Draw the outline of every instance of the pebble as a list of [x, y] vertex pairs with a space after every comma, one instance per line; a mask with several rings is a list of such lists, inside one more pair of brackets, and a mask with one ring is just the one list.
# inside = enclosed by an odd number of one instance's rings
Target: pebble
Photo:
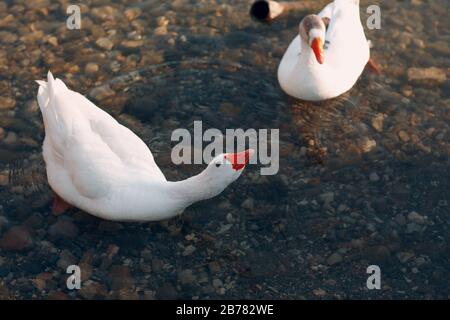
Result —
[[23, 109], [27, 116], [33, 116], [39, 112], [39, 107], [37, 102], [34, 98], [33, 100], [28, 100], [30, 101], [26, 102]]
[[408, 223], [406, 226], [407, 230], [405, 231], [409, 234], [416, 232], [421, 232], [422, 230], [421, 226], [419, 224], [415, 223]]
[[88, 74], [94, 74], [99, 71], [99, 65], [96, 63], [90, 62], [86, 64], [85, 68], [85, 72]]
[[398, 135], [402, 142], [407, 143], [410, 139], [409, 135], [406, 132], [402, 130], [398, 132]]
[[375, 140], [371, 139], [370, 139], [366, 137], [366, 138], [363, 139], [361, 143], [361, 149], [364, 153], [368, 153], [369, 152], [374, 148], [375, 148], [377, 144]]
[[226, 219], [228, 223], [232, 224], [236, 222], [236, 221], [232, 214], [230, 213], [229, 213], [226, 215]]
[[155, 35], [160, 36], [167, 35], [168, 32], [167, 27], [168, 26], [161, 26], [156, 28], [155, 27], [154, 34]]
[[152, 252], [151, 250], [147, 249], [143, 249], [141, 252], [141, 257], [145, 260], [143, 261], [150, 262], [151, 262], [153, 257]]
[[98, 101], [108, 98], [115, 95], [115, 91], [111, 89], [112, 88], [108, 85], [102, 85], [91, 90], [89, 94], [91, 98]]
[[109, 277], [111, 284], [111, 289], [114, 290], [119, 290], [125, 288], [131, 289], [134, 285], [134, 280], [131, 274], [130, 268], [128, 266], [120, 265], [113, 265], [109, 273]]
[[110, 244], [107, 249], [106, 252], [106, 253], [101, 262], [101, 267], [102, 269], [106, 269], [110, 267], [113, 262], [114, 257], [116, 256], [120, 249], [120, 247], [114, 244]]
[[253, 210], [254, 206], [254, 202], [253, 198], [248, 198], [242, 202], [241, 207], [248, 210]]
[[63, 292], [59, 291], [52, 291], [47, 295], [47, 299], [50, 300], [69, 300], [69, 299], [68, 295]]
[[329, 205], [330, 203], [334, 201], [334, 192], [327, 192], [320, 195], [319, 198], [325, 205]]
[[6, 228], [9, 223], [8, 219], [5, 217], [0, 215], [0, 235], [1, 235], [3, 230]]
[[326, 295], [327, 293], [326, 291], [320, 288], [316, 289], [314, 289], [313, 292], [314, 295], [320, 297], [322, 297]]
[[233, 118], [239, 116], [240, 112], [241, 112], [241, 108], [238, 107], [231, 103], [225, 102], [220, 105], [219, 110], [222, 113], [226, 116]]
[[18, 140], [19, 140], [17, 134], [15, 132], [9, 131], [6, 135], [6, 136], [3, 140], [4, 143], [8, 145], [13, 145], [17, 144]]
[[372, 127], [377, 131], [380, 132], [383, 130], [383, 126], [384, 120], [386, 116], [385, 114], [379, 113], [371, 120]]
[[157, 299], [166, 300], [174, 300], [178, 298], [178, 293], [175, 287], [170, 283], [164, 283], [162, 286], [157, 289], [155, 295]]
[[6, 232], [0, 240], [0, 246], [3, 250], [12, 251], [22, 251], [30, 248], [33, 244], [33, 240], [30, 232], [27, 227], [21, 226], [14, 226]]
[[408, 220], [409, 220], [418, 224], [424, 224], [425, 220], [425, 218], [421, 215], [418, 213], [414, 211], [413, 211], [408, 214]]
[[394, 221], [398, 224], [402, 226], [406, 224], [406, 219], [404, 215], [402, 214], [398, 214], [394, 217]]
[[109, 39], [105, 37], [100, 37], [102, 38], [98, 38], [95, 43], [96, 43], [97, 46], [108, 51], [110, 51], [113, 47], [114, 46], [113, 42]]
[[57, 37], [53, 36], [51, 36], [47, 38], [46, 41], [50, 44], [55, 47], [58, 47], [58, 41]]
[[126, 9], [124, 13], [127, 19], [130, 20], [130, 21], [135, 19], [141, 15], [142, 11], [141, 9], [137, 8], [128, 8], [130, 9]]
[[412, 259], [415, 256], [414, 253], [410, 252], [400, 252], [396, 255], [397, 257], [401, 263], [405, 263]]
[[0, 110], [7, 110], [14, 109], [15, 105], [16, 105], [16, 101], [14, 98], [10, 97], [8, 97], [0, 96]]
[[83, 254], [83, 255], [78, 264], [81, 270], [81, 275], [82, 281], [86, 281], [90, 279], [93, 271], [93, 267], [92, 264], [95, 258], [93, 253], [90, 249]]
[[92, 280], [89, 280], [83, 283], [82, 284], [81, 289], [77, 291], [81, 297], [82, 297], [89, 300], [105, 298], [107, 295], [107, 291], [104, 286], [100, 283]]
[[63, 270], [63, 272], [65, 272], [68, 266], [77, 264], [78, 260], [71, 252], [67, 250], [63, 250], [60, 255], [60, 257], [57, 263], [57, 266]]
[[367, 250], [367, 255], [372, 261], [370, 262], [383, 262], [387, 260], [391, 255], [389, 248], [383, 245], [377, 245], [375, 246], [369, 247]]
[[380, 180], [380, 179], [377, 173], [373, 172], [369, 175], [369, 180], [372, 182], [376, 182]]
[[141, 47], [144, 45], [144, 41], [142, 40], [126, 40], [122, 42], [121, 41], [121, 45], [125, 48], [129, 49], [133, 49]]
[[139, 294], [135, 291], [131, 289], [124, 288], [115, 292], [115, 293], [114, 297], [119, 300], [138, 300], [139, 298]]
[[117, 20], [119, 17], [119, 13], [118, 9], [112, 6], [108, 5], [105, 5], [101, 6], [92, 8], [90, 13], [95, 17], [101, 20], [106, 21], [111, 20], [109, 21]]
[[335, 265], [341, 263], [343, 261], [343, 257], [338, 253], [334, 253], [327, 258], [327, 264], [330, 265]]
[[157, 258], [153, 258], [151, 262], [152, 270], [154, 270], [156, 272], [161, 271], [163, 266], [163, 262], [159, 259]]
[[219, 262], [213, 261], [208, 264], [210, 272], [213, 273], [217, 273], [221, 271], [221, 267]]
[[182, 271], [178, 274], [178, 280], [182, 285], [190, 284], [194, 281], [194, 277], [191, 269], [187, 269]]
[[345, 204], [341, 204], [337, 207], [339, 208], [337, 209], [339, 213], [342, 213], [348, 210], [350, 208]]
[[192, 254], [192, 253], [196, 251], [196, 247], [192, 245], [188, 245], [184, 250], [182, 254], [184, 256], [188, 256]]
[[435, 67], [429, 68], [409, 68], [407, 72], [408, 77], [408, 81], [413, 82], [417, 82], [423, 84], [430, 84], [437, 83], [439, 84], [445, 82], [447, 78], [446, 72], [444, 69], [440, 69]]
[[72, 222], [71, 218], [64, 216], [58, 218], [57, 222], [56, 222], [49, 227], [48, 232], [51, 237], [56, 240], [61, 238], [68, 239], [73, 239], [77, 237], [79, 233], [79, 230], [77, 226]]
[[223, 287], [223, 282], [219, 279], [215, 278], [217, 279], [213, 279], [212, 283], [213, 287], [217, 289]]

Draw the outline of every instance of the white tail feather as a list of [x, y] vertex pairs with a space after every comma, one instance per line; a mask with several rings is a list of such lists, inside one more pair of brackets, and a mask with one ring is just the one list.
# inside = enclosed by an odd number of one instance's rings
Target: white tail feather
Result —
[[47, 87], [47, 83], [43, 80], [35, 80], [37, 84], [38, 83], [41, 87], [42, 85], [45, 89]]
[[49, 70], [47, 76], [47, 80], [49, 95], [49, 99], [53, 98], [55, 93], [55, 79], [54, 79], [52, 74]]

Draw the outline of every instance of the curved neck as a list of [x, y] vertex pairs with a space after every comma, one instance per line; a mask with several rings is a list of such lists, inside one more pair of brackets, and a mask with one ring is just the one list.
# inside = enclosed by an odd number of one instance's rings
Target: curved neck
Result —
[[225, 187], [222, 187], [217, 181], [212, 179], [203, 171], [196, 175], [191, 177], [184, 180], [173, 182], [169, 181], [167, 182], [168, 190], [172, 197], [178, 201], [185, 207], [198, 201], [205, 200], [213, 197], [222, 192]]

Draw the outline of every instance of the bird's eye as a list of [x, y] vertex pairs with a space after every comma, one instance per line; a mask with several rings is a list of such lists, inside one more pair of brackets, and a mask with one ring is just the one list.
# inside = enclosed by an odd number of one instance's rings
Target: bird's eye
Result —
[[216, 165], [215, 166], [218, 168], [222, 165], [220, 164], [222, 163], [218, 162], [214, 164]]

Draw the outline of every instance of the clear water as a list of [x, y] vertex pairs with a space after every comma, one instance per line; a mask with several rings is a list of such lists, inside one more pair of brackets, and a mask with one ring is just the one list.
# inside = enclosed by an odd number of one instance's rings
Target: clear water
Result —
[[[450, 39], [448, 1], [381, 1], [382, 30], [366, 30], [367, 37], [373, 42], [372, 57], [381, 66], [382, 76], [365, 72], [351, 91], [334, 100], [311, 104], [291, 99], [279, 89], [276, 78], [277, 65], [306, 11], [295, 12], [267, 26], [252, 20], [248, 13], [252, 1], [113, 1], [90, 1], [82, 7], [82, 30], [66, 30], [64, 8], [58, 3], [38, 0], [30, 4], [25, 1], [0, 2], [0, 96], [16, 100], [13, 107], [1, 108], [0, 127], [0, 238], [16, 225], [27, 229], [26, 245], [22, 250], [0, 249], [0, 298], [188, 298], [314, 298], [337, 299], [426, 298], [445, 299], [449, 297], [450, 235], [449, 181]], [[37, 87], [33, 80], [43, 78], [49, 69], [76, 91], [88, 96], [93, 88], [109, 83], [115, 95], [94, 101], [139, 135], [148, 144], [165, 175], [172, 180], [183, 179], [203, 169], [201, 165], [174, 166], [170, 161], [170, 135], [175, 128], [192, 128], [194, 120], [203, 120], [203, 128], [280, 128], [280, 172], [274, 176], [259, 176], [259, 166], [249, 166], [237, 181], [216, 198], [189, 207], [181, 217], [160, 223], [132, 224], [105, 222], [75, 209], [63, 217], [54, 217], [50, 212], [51, 192], [46, 184], [40, 148], [44, 132], [35, 98]], [[66, 289], [66, 265], [80, 264], [85, 278], [80, 291]], [[447, 79], [414, 81], [408, 78], [409, 68], [437, 68]], [[366, 268], [374, 263], [382, 268], [382, 290], [368, 291]], [[107, 36], [115, 46], [108, 51], [95, 42]], [[369, 1], [361, 1], [362, 20], [366, 20]], [[131, 21], [124, 16], [133, 14], [130, 8], [140, 8], [140, 14]], [[97, 63], [99, 70], [89, 74], [86, 63]]]

